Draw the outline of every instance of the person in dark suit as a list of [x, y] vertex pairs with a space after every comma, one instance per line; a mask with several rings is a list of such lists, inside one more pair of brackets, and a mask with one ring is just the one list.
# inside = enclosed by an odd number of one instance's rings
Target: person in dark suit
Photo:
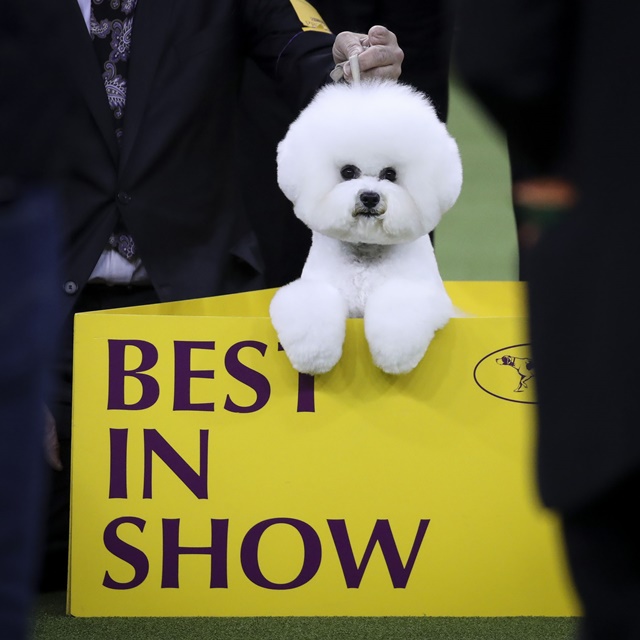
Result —
[[47, 370], [53, 350], [56, 320], [53, 290], [57, 257], [56, 227], [59, 205], [55, 179], [50, 162], [50, 150], [57, 142], [57, 123], [67, 107], [61, 87], [52, 67], [42, 64], [39, 48], [43, 44], [55, 45], [56, 9], [46, 0], [5, 0], [0, 25], [0, 119], [0, 267], [5, 283], [0, 314], [0, 637], [4, 640], [24, 640], [31, 636], [33, 607], [38, 579], [45, 490], [45, 404], [48, 390]]
[[[640, 91], [629, 75], [640, 63], [640, 43], [634, 34], [640, 15], [640, 5], [617, 0], [605, 4], [597, 0], [517, 2], [509, 1], [510, 9], [520, 19], [509, 24], [515, 41], [521, 28], [531, 29], [533, 16], [546, 16], [548, 25], [558, 25], [559, 18], [567, 28], [539, 31], [542, 49], [571, 50], [570, 58], [536, 57], [535, 51], [515, 49], [504, 53], [520, 58], [508, 64], [533, 65], [527, 78], [543, 80], [558, 71], [552, 67], [569, 63], [562, 97], [551, 112], [538, 111], [536, 84], [524, 83], [529, 93], [522, 111], [509, 111], [498, 121], [515, 123], [520, 112], [522, 130], [537, 131], [546, 120], [564, 124], [559, 136], [564, 146], [565, 175], [574, 192], [575, 203], [544, 230], [530, 252], [528, 292], [532, 354], [536, 369], [538, 404], [536, 460], [538, 486], [542, 502], [560, 516], [568, 564], [583, 611], [581, 640], [638, 640], [640, 636], [640, 552], [636, 532], [636, 506], [640, 492], [640, 433], [633, 384], [638, 356], [636, 318], [631, 304], [638, 286], [637, 238], [640, 231], [636, 186], [638, 171]], [[488, 16], [500, 15], [499, 3], [483, 3]], [[497, 84], [511, 81], [495, 68], [492, 80]], [[532, 153], [538, 142], [521, 148]], [[551, 137], [552, 148], [558, 148], [559, 140]]]
[[80, 101], [66, 124], [63, 165], [66, 176], [59, 305], [66, 320], [56, 370], [57, 385], [51, 408], [59, 437], [62, 472], [54, 473], [46, 559], [42, 590], [65, 587], [68, 545], [73, 313], [81, 311], [217, 295], [265, 287], [263, 260], [240, 196], [241, 191], [254, 188], [250, 175], [240, 175], [235, 164], [238, 99], [244, 61], [249, 57], [276, 82], [280, 97], [299, 110], [325, 81], [336, 63], [346, 61], [351, 54], [360, 53], [360, 66], [366, 75], [399, 75], [402, 52], [393, 33], [378, 26], [367, 34], [373, 46], [363, 52], [359, 33], [331, 34], [311, 6], [302, 0], [229, 0], [177, 3], [172, 0], [66, 0], [57, 4], [66, 24], [53, 53], [68, 73]]

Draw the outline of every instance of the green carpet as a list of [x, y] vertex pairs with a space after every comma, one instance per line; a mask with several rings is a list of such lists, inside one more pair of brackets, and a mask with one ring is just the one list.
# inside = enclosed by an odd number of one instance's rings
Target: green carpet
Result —
[[[343, 618], [92, 618], [73, 618], [65, 615], [65, 596], [60, 592], [41, 597], [36, 616], [34, 640], [200, 640], [515, 640], [573, 640], [575, 632], [576, 619], [526, 617], [504, 618]], [[459, 144], [464, 168], [464, 183], [461, 197], [453, 209], [446, 214], [436, 232], [436, 254], [444, 280], [516, 280], [517, 251], [513, 216], [510, 203], [509, 171], [503, 140], [473, 102], [453, 83], [449, 128]]]
[[574, 638], [576, 622], [571, 618], [516, 617], [510, 618], [448, 618], [343, 617], [321, 618], [311, 617], [209, 618], [73, 618], [64, 615], [65, 597], [61, 592], [42, 596], [36, 623], [35, 640], [301, 640], [570, 640]]

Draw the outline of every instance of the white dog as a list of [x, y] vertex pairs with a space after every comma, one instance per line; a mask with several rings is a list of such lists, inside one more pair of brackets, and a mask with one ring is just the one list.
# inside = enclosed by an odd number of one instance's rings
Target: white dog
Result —
[[374, 364], [391, 375], [410, 371], [420, 362], [434, 335], [453, 316], [453, 306], [444, 287], [429, 236], [445, 212], [453, 206], [461, 190], [462, 169], [457, 145], [439, 120], [427, 97], [407, 85], [380, 79], [355, 86], [340, 83], [324, 87], [294, 121], [278, 148], [278, 185], [293, 204], [295, 213], [312, 231], [312, 245], [300, 278], [278, 290], [270, 305], [270, 315], [280, 341], [295, 370], [315, 375], [329, 371], [341, 358], [347, 318], [363, 317], [365, 333]]

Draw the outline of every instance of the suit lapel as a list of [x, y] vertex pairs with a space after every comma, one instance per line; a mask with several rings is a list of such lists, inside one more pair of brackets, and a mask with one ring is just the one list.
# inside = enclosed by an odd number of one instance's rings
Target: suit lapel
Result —
[[166, 45], [166, 34], [170, 21], [170, 12], [175, 0], [138, 0], [133, 26], [131, 58], [129, 62], [127, 99], [121, 153], [120, 172], [124, 169], [136, 139], [144, 113], [156, 68]]
[[61, 4], [67, 8], [67, 22], [68, 28], [65, 40], [68, 46], [68, 52], [64, 61], [69, 67], [72, 78], [80, 93], [86, 101], [114, 161], [117, 157], [118, 150], [114, 131], [113, 118], [107, 99], [99, 62], [80, 9], [77, 0], [67, 0]]

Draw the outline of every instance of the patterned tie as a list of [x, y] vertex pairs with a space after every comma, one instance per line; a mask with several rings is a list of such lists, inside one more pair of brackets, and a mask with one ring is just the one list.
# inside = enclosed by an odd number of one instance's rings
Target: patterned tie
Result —
[[131, 37], [133, 21], [133, 15], [137, 0], [91, 0], [91, 8], [90, 31], [103, 71], [102, 75], [107, 95], [108, 102], [112, 112], [118, 141], [121, 139], [124, 114], [127, 92], [127, 70], [131, 44]]
[[[90, 33], [103, 71], [102, 75], [106, 91], [109, 106], [113, 114], [116, 139], [120, 148], [123, 132], [123, 124], [127, 93], [127, 70], [130, 51], [133, 20], [137, 0], [91, 0]], [[137, 259], [135, 243], [124, 227], [120, 219], [108, 241], [108, 246], [130, 261]]]

